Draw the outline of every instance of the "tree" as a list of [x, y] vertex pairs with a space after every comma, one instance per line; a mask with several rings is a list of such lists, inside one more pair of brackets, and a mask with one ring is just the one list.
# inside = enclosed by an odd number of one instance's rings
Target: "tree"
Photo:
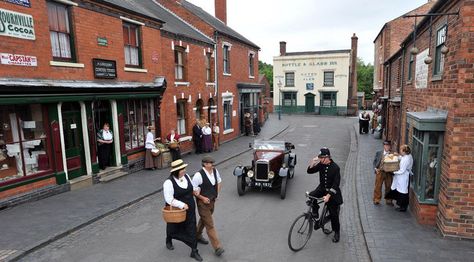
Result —
[[267, 78], [270, 84], [271, 89], [273, 90], [273, 65], [265, 63], [266, 62], [259, 61], [259, 67], [258, 65], [259, 73], [260, 74], [264, 74]]
[[373, 91], [373, 78], [374, 66], [369, 63], [366, 65], [362, 59], [358, 57], [357, 66], [357, 75], [358, 91], [360, 92], [364, 92], [365, 94], [365, 98], [368, 99], [372, 99], [373, 97], [372, 93]]

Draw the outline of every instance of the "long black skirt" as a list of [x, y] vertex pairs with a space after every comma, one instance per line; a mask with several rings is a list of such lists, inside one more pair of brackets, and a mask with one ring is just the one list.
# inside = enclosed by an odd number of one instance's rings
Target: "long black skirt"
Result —
[[171, 241], [171, 239], [175, 239], [181, 241], [193, 249], [197, 248], [197, 241], [196, 237], [197, 231], [195, 211], [194, 205], [193, 208], [188, 208], [186, 215], [186, 220], [181, 223], [167, 223], [167, 242]]
[[391, 190], [385, 195], [385, 199], [392, 199], [396, 200], [396, 204], [402, 209], [406, 209], [409, 203], [409, 193], [401, 193], [395, 189], [396, 190]]

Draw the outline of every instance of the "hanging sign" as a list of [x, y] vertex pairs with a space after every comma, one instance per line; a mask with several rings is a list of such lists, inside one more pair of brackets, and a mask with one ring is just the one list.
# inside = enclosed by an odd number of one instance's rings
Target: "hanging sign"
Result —
[[31, 5], [30, 0], [3, 0], [3, 1], [15, 4], [26, 7], [31, 7]]
[[37, 58], [34, 56], [30, 56], [14, 54], [4, 53], [0, 53], [0, 63], [3, 64], [8, 65], [27, 66], [31, 66], [33, 67], [37, 66]]
[[33, 16], [8, 10], [2, 9], [0, 7], [0, 35], [31, 40], [35, 40], [34, 23]]

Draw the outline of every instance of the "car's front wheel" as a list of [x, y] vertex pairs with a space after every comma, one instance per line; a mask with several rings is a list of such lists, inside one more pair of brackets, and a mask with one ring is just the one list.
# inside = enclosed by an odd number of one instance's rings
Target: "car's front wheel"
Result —
[[238, 195], [241, 196], [245, 194], [246, 184], [246, 182], [245, 175], [241, 175], [237, 177], [237, 187]]
[[286, 191], [287, 181], [288, 177], [286, 176], [284, 177], [282, 177], [281, 182], [280, 195], [281, 199], [285, 199], [286, 195]]

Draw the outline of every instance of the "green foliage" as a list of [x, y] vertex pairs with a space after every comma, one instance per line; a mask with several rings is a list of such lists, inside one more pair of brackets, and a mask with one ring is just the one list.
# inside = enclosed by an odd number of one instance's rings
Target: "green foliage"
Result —
[[364, 92], [367, 99], [370, 99], [374, 96], [372, 95], [373, 89], [373, 80], [374, 66], [369, 63], [365, 65], [364, 61], [360, 58], [358, 58], [357, 65], [357, 73], [358, 91], [360, 92]]
[[266, 62], [259, 61], [258, 70], [259, 70], [259, 74], [264, 74], [267, 78], [270, 84], [270, 86], [273, 90], [273, 65], [265, 63]]

